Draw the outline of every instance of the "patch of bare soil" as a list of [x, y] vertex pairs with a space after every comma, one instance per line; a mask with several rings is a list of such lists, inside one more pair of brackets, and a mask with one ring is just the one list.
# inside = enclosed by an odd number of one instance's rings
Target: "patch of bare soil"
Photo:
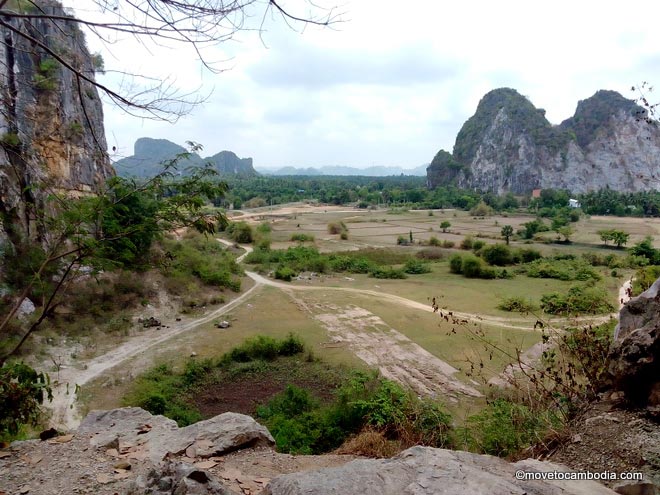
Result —
[[257, 406], [267, 403], [271, 398], [285, 389], [287, 385], [291, 384], [309, 391], [314, 396], [324, 402], [330, 402], [334, 398], [338, 383], [318, 376], [311, 370], [304, 371], [307, 369], [302, 362], [300, 367], [295, 373], [286, 368], [271, 370], [261, 373], [242, 376], [229, 380], [221, 380], [203, 385], [190, 396], [190, 401], [200, 412], [205, 419], [226, 412], [236, 412], [254, 416]]
[[453, 376], [458, 370], [430, 353], [404, 335], [388, 325], [379, 317], [362, 308], [351, 306], [344, 308], [331, 304], [315, 304], [313, 310], [316, 319], [325, 326], [331, 339], [331, 345], [344, 345], [367, 364], [379, 369], [384, 377], [398, 382], [408, 387], [420, 395], [441, 398], [456, 402], [460, 396], [480, 397], [482, 393]]
[[[626, 472], [642, 472], [645, 482], [655, 483], [660, 486], [660, 423], [655, 419], [651, 418], [645, 410], [626, 410], [617, 402], [606, 400], [594, 404], [581, 416], [572, 422], [567, 432], [566, 437], [556, 449], [546, 456], [547, 460], [564, 464], [577, 471], [586, 471], [597, 472], [610, 471], [618, 474]], [[616, 485], [619, 481], [606, 481], [607, 486]]]

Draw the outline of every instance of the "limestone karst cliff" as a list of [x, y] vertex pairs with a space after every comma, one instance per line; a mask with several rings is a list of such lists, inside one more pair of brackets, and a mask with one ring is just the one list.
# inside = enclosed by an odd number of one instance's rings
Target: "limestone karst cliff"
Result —
[[[133, 155], [117, 161], [115, 165], [118, 174], [122, 176], [145, 177], [150, 177], [154, 176], [163, 170], [163, 164], [179, 155], [188, 151], [183, 147], [165, 139], [156, 139], [144, 137], [138, 139], [135, 143]], [[234, 153], [230, 151], [222, 151], [212, 156], [203, 158], [198, 153], [190, 153], [187, 158], [178, 164], [178, 170], [185, 174], [186, 167], [209, 165], [221, 175], [255, 176], [259, 174], [254, 170], [252, 158], [240, 158]]]
[[466, 121], [457, 136], [452, 155], [441, 149], [427, 170], [428, 186], [433, 187], [452, 183], [460, 187], [500, 193], [510, 192], [525, 194], [536, 188], [550, 188], [567, 189], [575, 193], [585, 192], [608, 187], [616, 191], [631, 192], [660, 188], [660, 128], [645, 121], [643, 109], [614, 91], [599, 91], [591, 97], [579, 102], [574, 116], [556, 126], [551, 125], [545, 117], [545, 110], [536, 108], [530, 101], [513, 89], [501, 88], [487, 93], [479, 103], [476, 113]]
[[[0, 27], [0, 90], [2, 94], [0, 101], [0, 214], [2, 218], [2, 228], [7, 236], [34, 236], [34, 212], [43, 208], [46, 198], [53, 193], [85, 194], [95, 191], [106, 178], [115, 174], [107, 156], [101, 100], [93, 84], [77, 77], [71, 70], [67, 70], [43, 47], [48, 47], [81, 72], [93, 80], [95, 71], [94, 60], [86, 47], [83, 33], [58, 2], [50, 0], [42, 0], [26, 6], [17, 1], [15, 9], [28, 9], [25, 17], [5, 17], [6, 26]], [[3, 8], [11, 8], [12, 1]]]

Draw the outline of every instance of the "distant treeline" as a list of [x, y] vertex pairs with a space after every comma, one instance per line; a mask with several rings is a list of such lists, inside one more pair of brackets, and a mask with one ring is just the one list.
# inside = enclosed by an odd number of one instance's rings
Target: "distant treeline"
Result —
[[229, 192], [217, 206], [232, 206], [236, 208], [249, 208], [308, 200], [314, 200], [322, 203], [339, 205], [352, 203], [364, 208], [381, 205], [400, 206], [416, 209], [445, 208], [471, 209], [483, 201], [495, 211], [505, 211], [523, 207], [537, 213], [541, 210], [568, 207], [570, 197], [578, 200], [584, 213], [589, 214], [627, 216], [660, 216], [660, 191], [650, 191], [635, 193], [622, 193], [607, 189], [573, 196], [569, 191], [546, 189], [542, 190], [539, 198], [515, 196], [510, 193], [503, 195], [461, 189], [451, 186], [427, 189], [425, 177], [406, 176], [372, 177], [358, 176], [287, 176], [277, 177], [236, 178], [228, 180]]

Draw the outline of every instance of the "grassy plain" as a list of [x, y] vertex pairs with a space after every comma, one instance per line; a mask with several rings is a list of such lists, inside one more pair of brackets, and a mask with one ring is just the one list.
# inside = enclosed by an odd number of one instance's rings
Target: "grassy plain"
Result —
[[[573, 283], [547, 279], [532, 279], [520, 274], [512, 279], [494, 280], [469, 279], [450, 273], [446, 259], [433, 265], [432, 273], [412, 276], [405, 280], [380, 280], [361, 275], [331, 275], [295, 284], [360, 289], [388, 293], [428, 305], [434, 296], [441, 308], [492, 317], [514, 323], [519, 329], [473, 323], [453, 325], [433, 313], [384, 301], [377, 296], [336, 291], [290, 291], [264, 286], [245, 303], [223, 318], [233, 322], [230, 328], [221, 331], [210, 324], [201, 326], [177, 337], [160, 348], [149, 358], [152, 363], [165, 361], [179, 367], [193, 351], [200, 357], [218, 357], [247, 338], [260, 334], [283, 337], [290, 332], [299, 334], [317, 355], [329, 363], [364, 368], [364, 363], [344, 345], [328, 345], [329, 333], [315, 317], [314, 303], [331, 303], [339, 308], [357, 307], [365, 309], [430, 353], [462, 371], [459, 375], [468, 383], [466, 372], [472, 363], [484, 363], [483, 375], [487, 378], [501, 372], [510, 361], [506, 356], [493, 354], [481, 344], [475, 332], [502, 346], [512, 355], [516, 349], [524, 350], [541, 340], [540, 333], [532, 328], [538, 315], [523, 315], [497, 310], [498, 303], [507, 297], [523, 297], [537, 303], [543, 294], [554, 291], [565, 292]], [[417, 211], [361, 210], [348, 208], [301, 207], [287, 210], [267, 209], [253, 215], [242, 215], [241, 219], [254, 223], [267, 222], [271, 225], [272, 248], [277, 249], [297, 245], [289, 240], [294, 233], [314, 234], [315, 244], [321, 251], [333, 252], [375, 247], [406, 250], [412, 255], [422, 247], [418, 241], [428, 241], [432, 236], [459, 244], [468, 234], [489, 243], [504, 242], [500, 235], [502, 226], [511, 225], [516, 230], [535, 217], [529, 214], [473, 218], [466, 212], [454, 210]], [[512, 247], [536, 248], [544, 254], [594, 252], [625, 255], [625, 251], [603, 247], [597, 232], [608, 227], [631, 233], [629, 246], [649, 235], [660, 233], [660, 220], [605, 217], [582, 218], [574, 227], [571, 245], [551, 243], [556, 235], [552, 232], [544, 233], [545, 241], [525, 242], [513, 239]], [[130, 363], [125, 370], [117, 370], [115, 376], [89, 385], [89, 407], [114, 406], [130, 382]], [[617, 298], [618, 289], [630, 272], [619, 270], [619, 278], [612, 277], [608, 269], [598, 268], [614, 304]], [[348, 228], [348, 240], [327, 232], [329, 222], [344, 222]], [[397, 237], [409, 238], [411, 232], [415, 242], [410, 246], [397, 246]], [[443, 233], [439, 224], [446, 220], [452, 225]], [[445, 249], [447, 257], [459, 249]], [[103, 394], [93, 393], [103, 387]]]

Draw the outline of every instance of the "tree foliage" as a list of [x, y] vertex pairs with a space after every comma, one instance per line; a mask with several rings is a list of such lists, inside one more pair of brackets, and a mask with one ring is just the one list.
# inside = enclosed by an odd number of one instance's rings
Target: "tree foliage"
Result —
[[[164, 232], [183, 227], [195, 227], [199, 232], [213, 233], [220, 224], [226, 224], [225, 216], [219, 213], [208, 214], [205, 208], [209, 199], [224, 195], [227, 189], [226, 183], [214, 179], [215, 173], [212, 169], [200, 169], [182, 178], [176, 175], [177, 162], [184, 157], [180, 156], [164, 165], [163, 173], [142, 184], [128, 179], [114, 178], [107, 182], [105, 189], [97, 195], [78, 198], [50, 195], [47, 207], [39, 211], [39, 223], [45, 226], [48, 233], [38, 247], [34, 247], [31, 238], [9, 248], [14, 259], [22, 253], [31, 253], [13, 276], [13, 286], [18, 295], [0, 323], [0, 339], [6, 339], [9, 325], [24, 300], [32, 296], [39, 309], [37, 315], [13, 349], [0, 357], [0, 364], [4, 363], [9, 356], [15, 354], [29, 336], [44, 320], [61, 299], [76, 278], [92, 269], [111, 269], [115, 267], [139, 267], [144, 263], [152, 241]], [[191, 143], [193, 149], [199, 148]]]
[[48, 376], [43, 373], [38, 373], [29, 366], [23, 363], [14, 363], [0, 367], [0, 436], [7, 433], [14, 434], [19, 430], [21, 424], [35, 424], [39, 417], [41, 404], [47, 399], [52, 400], [52, 393]]

